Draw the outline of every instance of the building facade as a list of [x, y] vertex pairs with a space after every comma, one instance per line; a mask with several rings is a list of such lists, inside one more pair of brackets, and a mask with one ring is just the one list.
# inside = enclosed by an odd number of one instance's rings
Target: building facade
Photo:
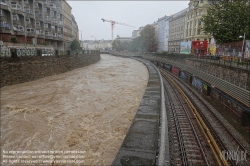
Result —
[[72, 20], [71, 9], [72, 9], [70, 5], [65, 1], [67, 0], [62, 0], [62, 7], [63, 23], [63, 31], [64, 39], [63, 37], [64, 41], [64, 49], [66, 50], [70, 50], [70, 46], [73, 38], [72, 31], [73, 31], [72, 28]]
[[163, 17], [158, 19], [157, 24], [158, 24], [157, 29], [157, 52], [169, 51], [168, 50], [168, 43], [169, 27], [169, 18], [171, 17], [167, 16], [165, 16]]
[[72, 14], [71, 16], [72, 20], [72, 40], [78, 40], [79, 41], [78, 26], [76, 20], [75, 22], [75, 18]]
[[141, 30], [145, 27], [139, 27], [139, 29], [138, 30], [134, 30], [132, 33], [132, 38], [135, 38], [140, 36], [140, 34]]
[[180, 52], [180, 42], [184, 41], [184, 30], [186, 14], [188, 12], [188, 8], [185, 9], [175, 14], [170, 18], [169, 25], [169, 39], [168, 44], [169, 48], [168, 50], [169, 52], [178, 53]]
[[205, 34], [201, 29], [201, 28], [203, 25], [201, 19], [203, 15], [206, 15], [208, 9], [211, 3], [211, 1], [209, 0], [201, 0], [193, 1], [195, 0], [190, 0], [187, 15], [186, 13], [185, 25], [184, 36], [185, 41], [198, 41], [196, 40], [203, 41], [207, 41], [212, 37], [208, 34]]
[[5, 43], [11, 41], [11, 37], [15, 35], [18, 41], [21, 45], [32, 45], [37, 47], [50, 45], [56, 50], [63, 51], [63, 37], [62, 8], [62, 4], [60, 0], [0, 0], [0, 26], [1, 40]]

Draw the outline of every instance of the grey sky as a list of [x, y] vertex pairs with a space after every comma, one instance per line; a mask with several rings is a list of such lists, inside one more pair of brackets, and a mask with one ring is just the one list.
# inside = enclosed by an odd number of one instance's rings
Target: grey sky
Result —
[[[98, 40], [104, 39], [105, 40], [111, 40], [111, 22], [104, 22], [100, 19], [103, 18], [107, 20], [111, 20], [131, 25], [137, 28], [133, 28], [121, 25], [115, 25], [114, 32], [114, 38], [118, 35], [121, 37], [132, 37], [132, 31], [137, 29], [141, 26], [144, 26], [153, 22], [166, 15], [168, 16], [176, 13], [188, 7], [189, 0], [183, 1], [78, 1], [66, 0], [72, 8], [72, 13], [75, 17], [78, 27], [82, 32], [82, 36], [83, 40], [93, 40], [92, 35]], [[81, 32], [79, 32], [79, 37], [81, 40]]]

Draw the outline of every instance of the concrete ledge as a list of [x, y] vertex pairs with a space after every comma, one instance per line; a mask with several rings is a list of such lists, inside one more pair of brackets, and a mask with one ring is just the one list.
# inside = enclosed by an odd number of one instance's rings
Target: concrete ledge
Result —
[[[141, 59], [135, 59], [143, 62], [147, 66], [149, 73], [149, 79], [148, 84], [141, 102], [134, 119], [126, 136], [112, 164], [113, 165], [156, 165], [156, 158], [158, 149], [159, 127], [159, 119], [161, 107], [161, 86], [159, 77], [158, 73], [154, 67], [150, 62]], [[121, 56], [127, 58], [127, 56]]]

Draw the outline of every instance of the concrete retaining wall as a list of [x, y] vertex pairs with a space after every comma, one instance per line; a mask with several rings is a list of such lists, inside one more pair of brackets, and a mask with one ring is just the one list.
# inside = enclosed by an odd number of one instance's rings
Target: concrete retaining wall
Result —
[[80, 55], [62, 56], [58, 57], [54, 56], [40, 57], [41, 56], [19, 57], [15, 62], [12, 58], [8, 57], [1, 58], [1, 67], [0, 65], [1, 73], [0, 75], [1, 81], [0, 87], [26, 82], [45, 77], [66, 72], [76, 68], [82, 67], [98, 62], [100, 59], [100, 55], [99, 53], [97, 54], [86, 54]]
[[[158, 154], [159, 122], [159, 118], [161, 110], [161, 86], [160, 82], [159, 75], [156, 68], [149, 62], [138, 58], [133, 58], [143, 63], [147, 66], [149, 74], [149, 78], [147, 86], [139, 107], [137, 111], [133, 121], [127, 134], [112, 164], [113, 166], [122, 165], [156, 165], [157, 161], [156, 157]], [[111, 54], [120, 57], [128, 58], [128, 56], [124, 56], [121, 54], [115, 53]]]

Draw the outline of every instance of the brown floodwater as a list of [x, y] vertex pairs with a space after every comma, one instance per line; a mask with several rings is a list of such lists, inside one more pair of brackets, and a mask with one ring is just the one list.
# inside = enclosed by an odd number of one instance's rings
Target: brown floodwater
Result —
[[135, 115], [145, 90], [148, 80], [148, 71], [146, 66], [135, 60], [102, 54], [100, 61], [95, 64], [73, 70], [62, 74], [51, 76], [33, 81], [1, 88], [1, 146], [3, 151], [38, 151], [42, 150], [47, 151], [51, 150], [72, 151], [85, 151], [84, 165], [110, 165], [119, 149]]

